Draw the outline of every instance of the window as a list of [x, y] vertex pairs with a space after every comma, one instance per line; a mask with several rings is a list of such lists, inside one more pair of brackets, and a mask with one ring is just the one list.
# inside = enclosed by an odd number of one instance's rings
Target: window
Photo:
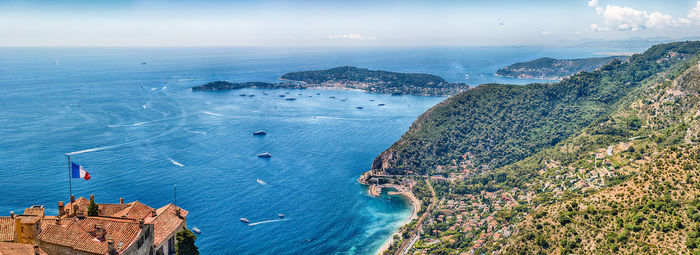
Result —
[[150, 237], [151, 228], [149, 227], [147, 227], [144, 234], [146, 240], [147, 239]]
[[170, 255], [175, 254], [175, 240], [173, 235], [168, 241], [168, 254]]

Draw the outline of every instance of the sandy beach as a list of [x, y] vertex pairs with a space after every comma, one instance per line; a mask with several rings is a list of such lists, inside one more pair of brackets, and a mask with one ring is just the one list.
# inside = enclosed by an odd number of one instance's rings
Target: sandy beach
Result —
[[[406, 225], [412, 220], [417, 218], [419, 209], [420, 211], [420, 201], [414, 196], [412, 192], [408, 191], [401, 192], [389, 192], [390, 195], [401, 195], [407, 198], [412, 205], [413, 208], [411, 217], [406, 219], [401, 225], [402, 226]], [[381, 254], [390, 247], [393, 242], [393, 236], [399, 233], [399, 229], [391, 234], [381, 247], [377, 250], [376, 254]]]

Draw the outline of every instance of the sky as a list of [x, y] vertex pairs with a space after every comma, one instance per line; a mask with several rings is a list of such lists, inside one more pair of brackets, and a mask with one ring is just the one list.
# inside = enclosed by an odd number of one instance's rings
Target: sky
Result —
[[230, 1], [213, 0], [189, 1], [144, 0], [138, 1], [70, 0], [58, 1], [38, 0], [0, 1], [0, 46], [461, 46], [556, 45], [565, 40], [617, 40], [629, 38], [668, 37], [673, 39], [700, 36], [700, 0], [509, 0], [505, 1], [437, 0], [361, 0], [357, 1], [319, 0], [288, 0]]

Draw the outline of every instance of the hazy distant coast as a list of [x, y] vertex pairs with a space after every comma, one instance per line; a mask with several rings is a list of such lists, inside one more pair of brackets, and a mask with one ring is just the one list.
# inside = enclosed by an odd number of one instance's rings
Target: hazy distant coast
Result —
[[500, 69], [496, 73], [497, 76], [525, 79], [560, 80], [568, 76], [576, 73], [580, 71], [585, 71], [589, 72], [599, 68], [613, 61], [625, 61], [630, 56], [617, 56], [599, 57], [593, 58], [567, 59], [541, 58], [532, 61], [516, 63]]

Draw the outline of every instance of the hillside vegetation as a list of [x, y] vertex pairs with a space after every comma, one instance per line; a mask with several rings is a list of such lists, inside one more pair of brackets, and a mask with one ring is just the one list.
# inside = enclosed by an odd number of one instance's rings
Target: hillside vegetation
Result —
[[469, 88], [466, 84], [448, 82], [439, 76], [419, 73], [402, 73], [368, 69], [349, 66], [343, 66], [324, 70], [293, 72], [282, 75], [281, 79], [285, 80], [302, 82], [307, 84], [316, 86], [341, 87], [360, 89], [370, 92], [375, 93], [408, 94], [423, 95], [452, 95]]
[[470, 88], [464, 83], [451, 83], [438, 76], [419, 73], [401, 73], [345, 66], [324, 70], [293, 72], [285, 74], [280, 77], [283, 81], [278, 83], [254, 82], [245, 82], [239, 83], [224, 81], [215, 81], [193, 87], [191, 91], [222, 91], [246, 88], [293, 89], [319, 88], [342, 89], [356, 89], [374, 93], [384, 93], [400, 95], [406, 95], [447, 96], [456, 94]]
[[641, 55], [632, 56], [628, 62], [614, 61], [593, 73], [583, 72], [557, 83], [520, 85], [485, 84], [454, 96], [428, 110], [416, 120], [402, 138], [375, 159], [371, 170], [384, 170], [391, 173], [400, 173], [408, 169], [420, 173], [428, 173], [438, 165], [443, 165], [468, 153], [473, 156], [474, 165], [485, 165], [492, 169], [519, 161], [543, 149], [555, 145], [609, 112], [610, 107], [640, 85], [642, 81], [687, 58], [699, 48], [698, 43], [677, 43], [654, 46]]
[[[374, 160], [372, 173], [392, 173], [418, 177], [413, 174], [441, 175], [449, 178], [444, 181], [436, 181], [434, 186], [440, 202], [423, 228], [423, 235], [409, 253], [454, 254], [465, 252], [507, 254], [700, 254], [700, 143], [700, 42], [681, 42], [654, 46], [642, 54], [632, 56], [627, 62], [615, 61], [593, 72], [582, 72], [555, 84], [536, 84], [521, 86], [491, 84], [483, 85], [452, 97], [423, 114], [402, 138]], [[419, 186], [413, 191], [422, 192]]]

